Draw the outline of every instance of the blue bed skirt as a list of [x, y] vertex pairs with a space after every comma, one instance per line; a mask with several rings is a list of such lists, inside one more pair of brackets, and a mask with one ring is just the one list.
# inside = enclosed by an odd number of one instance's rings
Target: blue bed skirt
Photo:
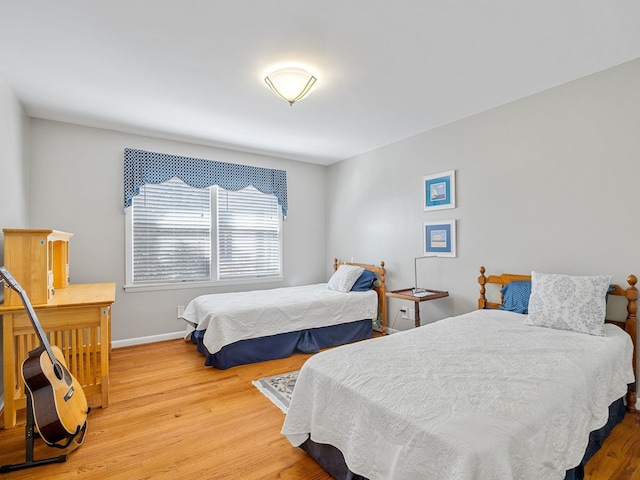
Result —
[[205, 365], [221, 369], [227, 369], [234, 366], [290, 357], [296, 350], [305, 353], [316, 353], [322, 349], [371, 338], [373, 333], [372, 320], [368, 319], [333, 326], [321, 327], [239, 341], [224, 347], [218, 352], [214, 354], [209, 353], [202, 342], [204, 331], [196, 331], [191, 334], [191, 341], [197, 345], [197, 350], [205, 356]]
[[[319, 444], [309, 439], [299, 446], [319, 464], [328, 473], [336, 480], [367, 480], [366, 478], [352, 472], [348, 468], [341, 452], [336, 447], [326, 444]], [[601, 428], [595, 431], [591, 432], [588, 445], [584, 456], [580, 464], [574, 468], [566, 472], [565, 480], [583, 480], [585, 466], [590, 458], [598, 451], [611, 431], [617, 424], [623, 420], [626, 410], [622, 397], [610, 405], [608, 422]]]

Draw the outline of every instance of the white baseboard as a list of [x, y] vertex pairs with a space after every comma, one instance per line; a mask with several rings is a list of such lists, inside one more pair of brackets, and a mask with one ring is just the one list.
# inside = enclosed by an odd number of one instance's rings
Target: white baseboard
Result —
[[183, 331], [170, 333], [136, 338], [121, 340], [112, 341], [112, 348], [117, 348], [144, 344], [176, 339], [184, 338], [185, 333], [183, 329]]

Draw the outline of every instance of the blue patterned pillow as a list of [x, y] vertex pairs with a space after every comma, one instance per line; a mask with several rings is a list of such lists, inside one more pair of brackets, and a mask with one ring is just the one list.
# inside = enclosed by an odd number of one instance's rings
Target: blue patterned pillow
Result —
[[505, 310], [523, 314], [528, 314], [528, 308], [529, 300], [531, 293], [531, 281], [527, 280], [520, 280], [516, 281], [513, 281], [504, 286], [500, 291], [503, 296], [503, 304], [498, 308], [501, 310]]

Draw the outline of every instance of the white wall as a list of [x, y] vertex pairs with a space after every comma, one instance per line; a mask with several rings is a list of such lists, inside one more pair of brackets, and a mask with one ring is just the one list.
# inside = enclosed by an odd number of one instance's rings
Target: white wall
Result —
[[70, 243], [70, 275], [72, 283], [117, 282], [116, 301], [112, 310], [112, 334], [115, 341], [162, 335], [182, 331], [185, 325], [176, 319], [176, 306], [183, 305], [197, 295], [228, 290], [185, 289], [170, 291], [125, 293], [122, 288], [125, 277], [125, 219], [123, 211], [123, 151], [127, 147], [261, 167], [284, 169], [287, 173], [289, 210], [284, 226], [284, 282], [233, 289], [242, 290], [319, 282], [326, 281], [326, 266], [330, 261], [325, 252], [325, 167], [275, 158], [128, 134], [37, 119], [33, 119], [31, 126], [31, 167], [30, 228], [52, 228], [73, 233]]
[[[458, 219], [457, 258], [426, 258], [418, 261], [419, 286], [449, 290], [450, 298], [420, 304], [423, 320], [435, 320], [477, 308], [479, 267], [484, 264], [490, 273], [527, 273], [533, 270], [572, 274], [612, 274], [615, 282], [625, 285], [628, 274], [640, 275], [638, 196], [640, 187], [640, 59], [433, 130], [328, 167], [327, 252], [368, 262], [386, 261], [390, 290], [414, 286], [414, 258], [422, 254], [422, 221]], [[458, 209], [423, 212], [421, 176], [456, 169]], [[414, 323], [397, 315], [403, 301], [390, 299], [389, 320], [395, 329], [409, 329]]]
[[[27, 214], [28, 180], [27, 174], [29, 125], [28, 117], [11, 88], [4, 75], [0, 70], [0, 198], [2, 202], [0, 209], [0, 228], [22, 228], [27, 226], [28, 222]], [[0, 342], [0, 406], [4, 404], [2, 375], [3, 369], [2, 345]], [[0, 234], [0, 265], [4, 265], [4, 238]], [[3, 299], [4, 288], [0, 285], [0, 303]], [[2, 334], [2, 322], [0, 322], [0, 337]]]
[[[27, 174], [28, 160], [29, 120], [24, 110], [0, 69], [0, 172], [1, 177], [0, 188], [0, 199], [2, 199], [2, 206], [0, 210], [0, 228], [19, 228], [26, 227], [28, 223], [27, 213], [28, 199], [28, 178]], [[3, 264], [4, 248], [4, 240], [3, 236], [0, 240], [0, 264]]]

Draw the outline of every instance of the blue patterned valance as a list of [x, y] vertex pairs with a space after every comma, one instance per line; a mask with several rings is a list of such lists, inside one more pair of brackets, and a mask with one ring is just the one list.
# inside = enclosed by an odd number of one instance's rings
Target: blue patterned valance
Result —
[[216, 184], [228, 190], [240, 190], [251, 185], [266, 194], [272, 194], [277, 197], [285, 218], [287, 213], [287, 196], [286, 171], [244, 165], [234, 164], [126, 148], [124, 154], [124, 208], [131, 206], [133, 196], [139, 195], [140, 187], [148, 183], [162, 183], [176, 176], [189, 185], [200, 188], [206, 187]]

